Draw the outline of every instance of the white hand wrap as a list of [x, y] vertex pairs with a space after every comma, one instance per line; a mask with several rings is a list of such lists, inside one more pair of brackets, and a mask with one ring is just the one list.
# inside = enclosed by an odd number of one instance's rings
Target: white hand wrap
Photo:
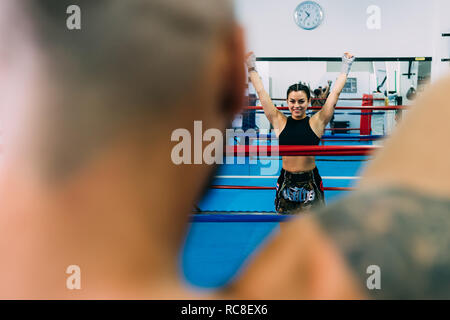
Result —
[[249, 71], [256, 71], [256, 57], [254, 53], [253, 53], [247, 58], [246, 63], [247, 67]]
[[355, 59], [355, 57], [348, 58], [347, 55], [344, 54], [342, 58], [342, 66], [341, 73], [348, 75], [351, 69], [351, 67]]

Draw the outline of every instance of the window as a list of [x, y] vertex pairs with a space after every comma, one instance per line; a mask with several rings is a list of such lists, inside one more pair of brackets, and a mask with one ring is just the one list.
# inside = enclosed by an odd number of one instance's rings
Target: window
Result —
[[348, 79], [343, 89], [342, 93], [357, 93], [357, 78], [348, 78]]

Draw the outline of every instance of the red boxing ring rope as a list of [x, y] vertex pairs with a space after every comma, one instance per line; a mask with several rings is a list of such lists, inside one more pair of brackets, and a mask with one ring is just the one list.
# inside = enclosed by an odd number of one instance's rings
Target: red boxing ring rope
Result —
[[321, 142], [343, 142], [354, 141], [358, 142], [367, 141], [373, 141], [378, 139], [370, 138], [361, 138], [359, 139], [322, 139]]
[[[271, 187], [251, 186], [241, 186], [221, 185], [215, 185], [210, 187], [212, 189], [216, 189], [237, 190], [276, 190], [276, 188], [275, 187]], [[323, 187], [324, 191], [352, 191], [356, 190], [356, 188], [348, 187]]]
[[[335, 110], [383, 110], [387, 111], [392, 110], [404, 110], [408, 108], [405, 106], [382, 106], [378, 107], [372, 106], [338, 106], [340, 107], [335, 107]], [[263, 110], [263, 106], [247, 106], [243, 109], [248, 110]], [[309, 107], [306, 109], [311, 110], [320, 110], [323, 108], [321, 107]], [[279, 110], [289, 110], [289, 107], [275, 107]]]
[[275, 156], [320, 156], [324, 155], [333, 156], [355, 156], [368, 155], [382, 147], [379, 146], [226, 146], [225, 151], [227, 156], [246, 157], [260, 155], [271, 156], [273, 152]]
[[325, 130], [332, 131], [346, 130], [350, 131], [350, 130], [352, 131], [356, 131], [356, 130], [358, 131], [362, 129], [360, 128], [325, 128]]
[[[385, 101], [385, 98], [374, 98], [370, 99], [358, 98], [339, 98], [339, 100], [346, 101], [360, 101], [364, 100], [377, 101]], [[276, 101], [286, 101], [286, 99], [284, 98], [271, 98], [271, 100]], [[259, 100], [259, 98], [247, 97], [247, 99], [251, 101], [255, 101]], [[326, 100], [327, 99], [319, 98], [311, 98], [311, 100], [316, 101], [322, 100]]]

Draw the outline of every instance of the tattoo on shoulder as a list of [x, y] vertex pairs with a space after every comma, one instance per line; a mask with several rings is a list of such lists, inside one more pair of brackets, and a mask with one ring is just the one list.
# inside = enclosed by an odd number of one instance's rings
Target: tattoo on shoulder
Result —
[[[372, 265], [380, 266], [382, 283], [381, 290], [370, 291], [371, 296], [385, 298], [450, 298], [450, 231], [450, 200], [435, 198], [418, 194], [412, 191], [396, 189], [388, 189], [371, 192], [356, 192], [352, 195], [322, 210], [317, 216], [325, 231], [335, 243], [347, 260], [351, 267], [361, 280], [363, 286], [368, 276], [367, 268]], [[439, 291], [444, 286], [446, 290]]]

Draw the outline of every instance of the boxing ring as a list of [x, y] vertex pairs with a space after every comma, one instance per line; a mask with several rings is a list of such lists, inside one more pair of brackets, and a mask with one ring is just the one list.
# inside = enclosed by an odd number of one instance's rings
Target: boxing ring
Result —
[[[262, 165], [258, 162], [251, 164], [249, 160], [244, 164], [224, 164], [219, 169], [207, 195], [197, 206], [190, 218], [190, 226], [180, 258], [180, 269], [187, 283], [193, 286], [207, 289], [220, 287], [225, 285], [238, 275], [238, 271], [245, 263], [248, 257], [255, 253], [262, 244], [279, 231], [279, 224], [293, 218], [293, 216], [278, 215], [274, 210], [275, 187], [281, 167], [281, 156], [290, 155], [315, 155], [317, 167], [323, 179], [326, 202], [330, 204], [349, 192], [353, 191], [359, 179], [360, 172], [371, 160], [373, 152], [381, 147], [372, 145], [372, 142], [386, 137], [377, 135], [341, 134], [333, 136], [327, 134], [322, 138], [323, 146], [293, 146], [251, 145], [252, 142], [241, 145], [227, 146], [227, 152], [233, 152], [236, 158], [241, 157], [248, 159], [261, 152], [273, 161], [279, 161], [278, 173], [273, 175], [260, 175]], [[257, 134], [253, 137], [246, 136], [258, 144], [259, 139], [268, 138], [263, 134]]]

